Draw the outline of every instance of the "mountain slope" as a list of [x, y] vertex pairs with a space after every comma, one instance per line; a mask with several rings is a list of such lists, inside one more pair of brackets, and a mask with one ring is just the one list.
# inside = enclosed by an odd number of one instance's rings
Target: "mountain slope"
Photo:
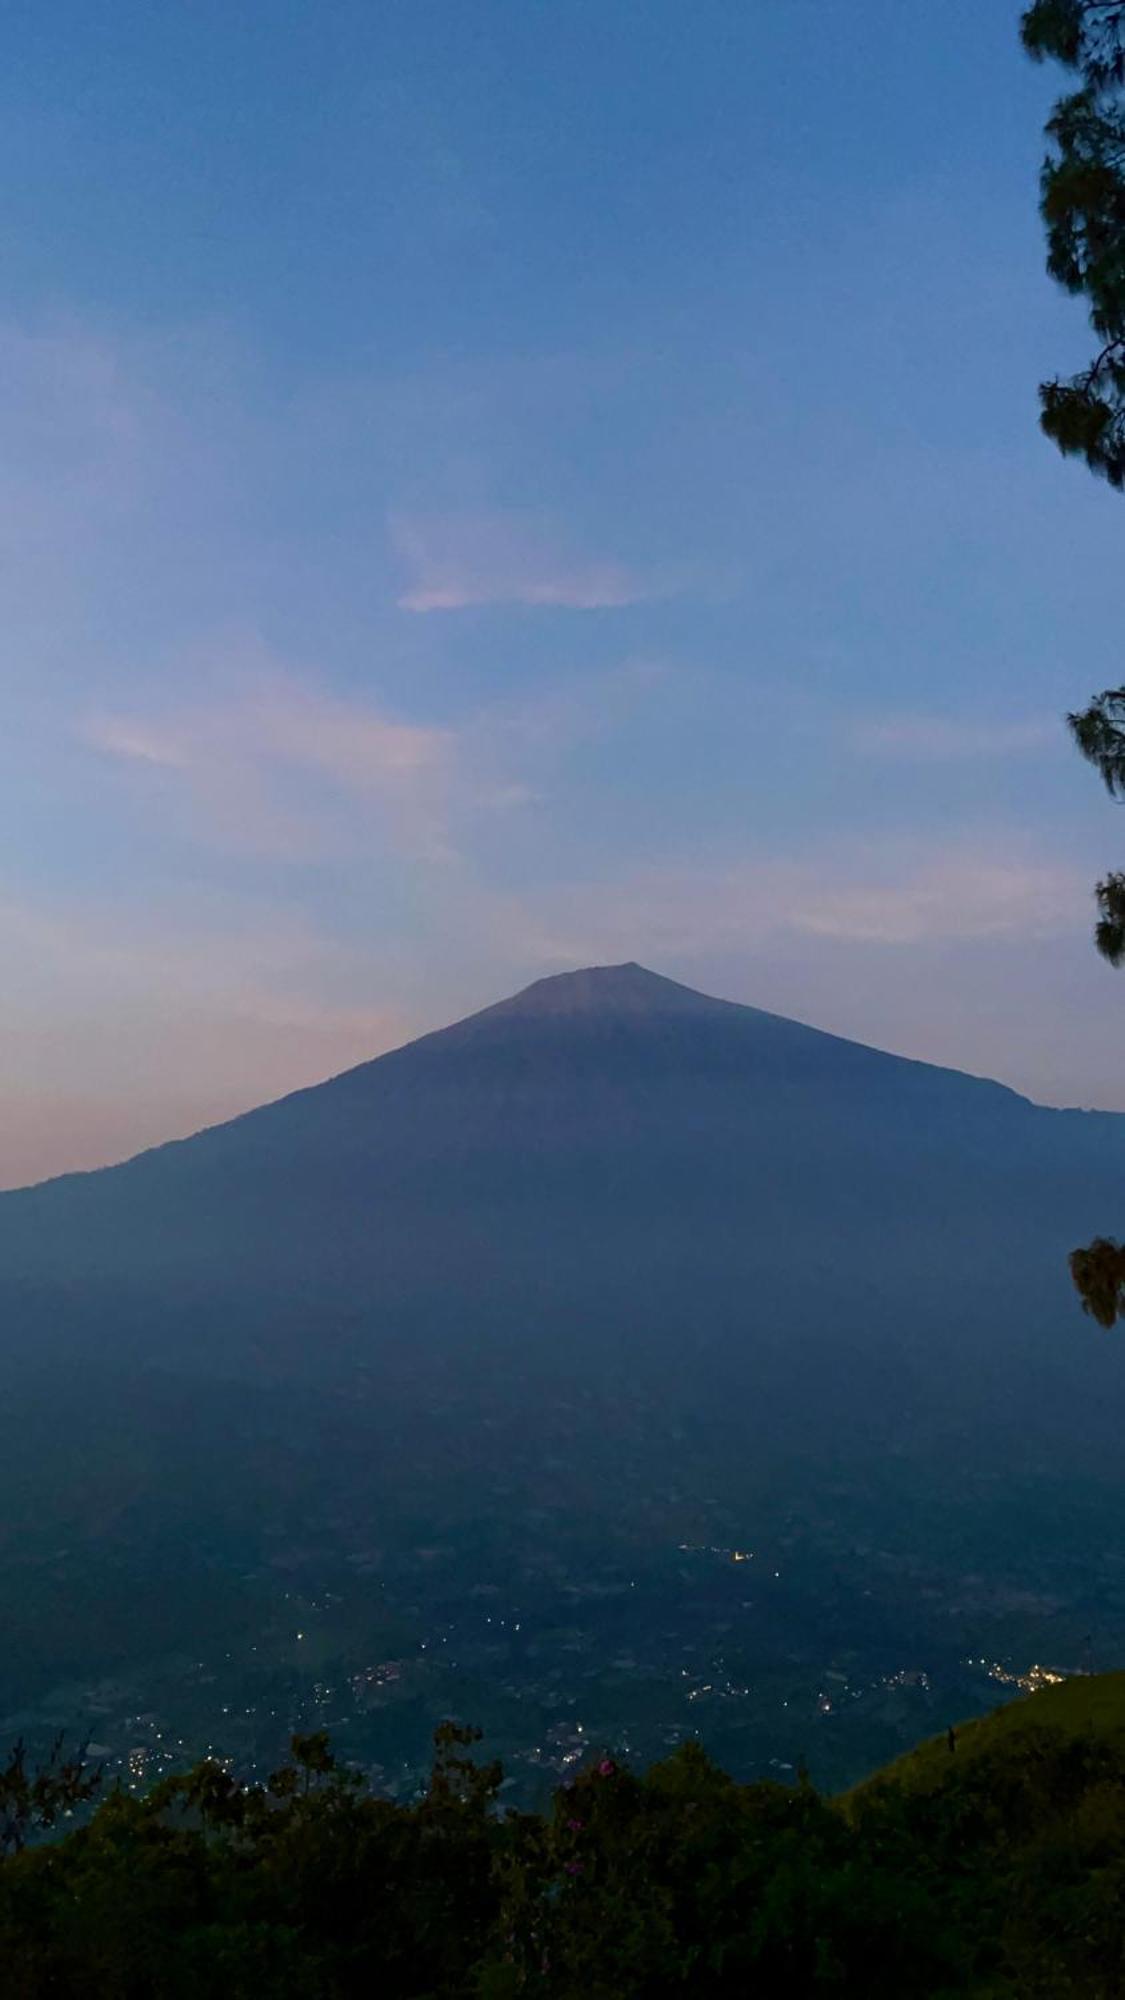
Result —
[[1125, 1766], [1125, 1671], [1089, 1675], [1081, 1674], [1046, 1685], [955, 1726], [952, 1745], [947, 1730], [907, 1751], [847, 1793], [843, 1802], [850, 1807], [873, 1790], [891, 1785], [907, 1793], [924, 1795], [938, 1791], [948, 1780], [956, 1757], [958, 1770], [994, 1756], [1027, 1757], [1030, 1740], [1036, 1733], [1049, 1732], [1059, 1750], [1094, 1737]]
[[1045, 1110], [991, 1083], [882, 1053], [751, 1008], [712, 999], [630, 964], [560, 976], [319, 1086], [115, 1168], [0, 1197], [0, 1305], [7, 1338], [224, 1369], [333, 1370], [397, 1345], [416, 1355], [515, 1348], [524, 1363], [545, 1354], [635, 1366], [705, 1355], [756, 1393], [817, 1407], [843, 1392], [847, 1409], [913, 1422], [921, 1408], [941, 1422], [979, 1400], [1049, 1417], [1053, 1381], [1067, 1396], [1115, 1393], [1104, 1351], [1076, 1321], [1064, 1267], [1071, 1243], [1116, 1221], [1125, 1197], [1125, 1118]]

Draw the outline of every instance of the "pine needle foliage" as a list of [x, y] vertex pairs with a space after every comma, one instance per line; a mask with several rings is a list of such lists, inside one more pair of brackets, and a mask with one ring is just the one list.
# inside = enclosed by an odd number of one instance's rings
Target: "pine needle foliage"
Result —
[[1125, 486], [1125, 0], [1038, 0], [1024, 12], [1021, 31], [1024, 47], [1035, 60], [1053, 59], [1073, 74], [1077, 87], [1056, 102], [1046, 127], [1049, 149], [1041, 170], [1040, 203], [1047, 239], [1047, 262], [1050, 275], [1071, 294], [1085, 298], [1098, 350], [1085, 368], [1069, 378], [1055, 378], [1040, 385], [1040, 419], [1043, 430], [1064, 454], [1084, 457], [1091, 469], [1119, 489]]

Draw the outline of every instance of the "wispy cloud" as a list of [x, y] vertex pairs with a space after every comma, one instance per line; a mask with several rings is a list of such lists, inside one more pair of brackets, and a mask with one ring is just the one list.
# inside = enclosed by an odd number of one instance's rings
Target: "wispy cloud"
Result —
[[526, 695], [485, 705], [455, 728], [414, 722], [386, 713], [371, 696], [335, 694], [311, 676], [280, 666], [257, 643], [233, 639], [187, 665], [206, 690], [189, 704], [163, 704], [146, 713], [104, 709], [79, 720], [78, 738], [130, 780], [155, 832], [162, 819], [183, 825], [209, 846], [282, 860], [342, 857], [370, 847], [373, 832], [381, 832], [398, 858], [449, 862], [471, 851], [473, 823], [540, 804], [590, 743], [624, 733], [671, 678], [663, 663], [638, 658], [603, 669], [574, 671]]
[[583, 610], [619, 608], [665, 593], [615, 560], [572, 554], [548, 525], [513, 513], [494, 512], [477, 514], [393, 515], [389, 524], [393, 546], [410, 580], [397, 601], [401, 609], [416, 613], [505, 605]]
[[790, 937], [877, 948], [962, 944], [982, 940], [1023, 943], [1080, 929], [1089, 899], [1085, 875], [1026, 852], [1021, 845], [984, 834], [935, 852], [907, 840], [882, 846], [836, 842], [822, 852], [797, 859], [775, 854], [624, 871], [610, 881], [572, 883], [538, 899], [536, 912], [513, 913], [543, 961], [561, 965], [632, 956], [673, 962], [762, 947]]
[[943, 717], [918, 713], [863, 719], [852, 726], [848, 737], [854, 749], [871, 754], [935, 761], [985, 757], [1002, 757], [1034, 752], [1060, 739], [1059, 719], [1043, 717], [994, 720]]
[[103, 712], [84, 719], [79, 732], [88, 745], [124, 765], [169, 781], [178, 801], [195, 810], [197, 822], [211, 837], [262, 853], [315, 855], [341, 844], [341, 803], [380, 815], [400, 847], [432, 854], [446, 844], [446, 803], [455, 764], [454, 738], [446, 729], [418, 725], [386, 715], [371, 701], [343, 698], [294, 673], [253, 660], [234, 676], [235, 688], [204, 703], [171, 709], [156, 717]]
[[1045, 938], [1073, 928], [1086, 902], [1076, 871], [1037, 861], [989, 857], [988, 853], [962, 850], [909, 864], [901, 876], [866, 881], [796, 882], [788, 921], [793, 929], [822, 937], [861, 943], [903, 945], [972, 940]]

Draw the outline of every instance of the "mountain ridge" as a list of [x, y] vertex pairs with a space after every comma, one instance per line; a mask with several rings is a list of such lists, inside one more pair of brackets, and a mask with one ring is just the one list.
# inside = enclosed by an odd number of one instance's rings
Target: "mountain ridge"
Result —
[[775, 1038], [770, 1054], [778, 1054], [778, 1037], [793, 1051], [848, 1052], [846, 1060], [872, 1063], [919, 1077], [940, 1077], [1003, 1095], [1008, 1101], [1042, 1112], [1112, 1119], [1123, 1114], [1044, 1106], [997, 1079], [893, 1051], [751, 1004], [708, 994], [630, 961], [618, 964], [596, 965], [543, 976], [517, 992], [311, 1084], [302, 1085], [241, 1112], [98, 1167], [72, 1170], [0, 1192], [0, 1205], [12, 1196], [35, 1193], [63, 1182], [85, 1182], [135, 1166], [138, 1162], [191, 1146], [313, 1099], [321, 1092], [339, 1093], [416, 1055], [477, 1045], [513, 1029], [522, 1034], [569, 1027], [588, 1031], [608, 1027], [649, 1030], [662, 1022], [708, 1022]]

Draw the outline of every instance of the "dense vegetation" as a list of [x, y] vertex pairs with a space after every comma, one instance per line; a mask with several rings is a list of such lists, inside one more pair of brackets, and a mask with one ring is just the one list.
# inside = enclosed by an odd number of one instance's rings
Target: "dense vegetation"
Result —
[[858, 1995], [1111, 1996], [1125, 1988], [1125, 1674], [1059, 1685], [924, 1747], [841, 1800], [825, 1800], [808, 1785], [734, 1784], [691, 1744], [640, 1777], [601, 1755], [559, 1790], [546, 1816], [500, 1810], [501, 1770], [469, 1756], [470, 1732], [444, 1727], [426, 1796], [405, 1807], [373, 1795], [359, 1776], [337, 1766], [323, 1737], [294, 1738], [293, 1759], [264, 1786], [243, 1787], [222, 1765], [208, 1762], [138, 1798], [118, 1789], [64, 1839], [23, 1845], [15, 1836], [0, 1867], [0, 1957], [10, 1995], [196, 1996], [501, 1995]]
[[1084, 456], [1091, 469], [1118, 488], [1125, 486], [1125, 0], [1035, 0], [1022, 17], [1023, 44], [1035, 60], [1053, 59], [1068, 71], [1074, 85], [1056, 102], [1046, 128], [1050, 148], [1041, 175], [1041, 211], [1046, 231], [1049, 274], [1069, 292], [1085, 300], [1098, 350], [1086, 368], [1072, 378], [1044, 383], [1040, 391], [1042, 428], [1064, 454]]

